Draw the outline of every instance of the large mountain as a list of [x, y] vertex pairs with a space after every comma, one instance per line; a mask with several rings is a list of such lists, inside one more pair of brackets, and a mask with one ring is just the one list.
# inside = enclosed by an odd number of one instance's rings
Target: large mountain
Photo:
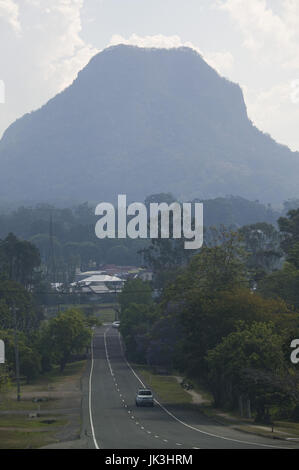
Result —
[[129, 200], [143, 200], [146, 195], [159, 192], [172, 192], [184, 201], [193, 198], [208, 198], [230, 194], [268, 202], [280, 202], [284, 199], [298, 196], [299, 153], [294, 153], [257, 129], [248, 118], [242, 92], [239, 86], [221, 77], [194, 51], [188, 48], [170, 49], [145, 49], [122, 45], [109, 48], [95, 56], [80, 73], [72, 85], [56, 96], [40, 109], [24, 116], [7, 129], [0, 143], [0, 198], [5, 200], [32, 201], [115, 201], [116, 194], [127, 194]]

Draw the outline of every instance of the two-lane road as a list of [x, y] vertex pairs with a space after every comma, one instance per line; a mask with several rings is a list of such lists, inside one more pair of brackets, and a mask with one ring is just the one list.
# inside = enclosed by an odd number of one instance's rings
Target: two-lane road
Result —
[[140, 379], [124, 357], [118, 330], [106, 325], [96, 329], [93, 340], [92, 357], [89, 379], [89, 416], [93, 446], [102, 449], [189, 449], [197, 448], [208, 449], [219, 449], [226, 448], [230, 449], [279, 448], [299, 448], [294, 442], [272, 440], [239, 432], [228, 427], [216, 423], [200, 413], [174, 406], [161, 405], [157, 402], [153, 408], [135, 408], [135, 393], [142, 383]]

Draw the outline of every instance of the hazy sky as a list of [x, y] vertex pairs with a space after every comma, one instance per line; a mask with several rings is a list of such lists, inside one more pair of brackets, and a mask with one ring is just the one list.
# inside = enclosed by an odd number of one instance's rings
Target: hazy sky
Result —
[[0, 135], [16, 118], [39, 107], [73, 81], [79, 70], [85, 66], [92, 56], [111, 44], [124, 43], [146, 46], [169, 47], [188, 45], [200, 51], [204, 58], [224, 76], [240, 84], [243, 89], [250, 119], [262, 130], [270, 134], [278, 141], [289, 146], [294, 150], [299, 150], [299, 0], [0, 0]]

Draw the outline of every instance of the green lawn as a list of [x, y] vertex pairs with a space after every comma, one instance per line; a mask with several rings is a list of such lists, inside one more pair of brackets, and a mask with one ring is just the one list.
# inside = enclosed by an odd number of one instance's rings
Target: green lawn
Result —
[[[0, 449], [14, 449], [37, 448], [57, 441], [54, 436], [59, 431], [69, 422], [68, 416], [63, 414], [62, 408], [65, 407], [64, 391], [75, 390], [86, 366], [86, 360], [74, 363], [69, 363], [62, 374], [57, 366], [50, 372], [40, 377], [31, 384], [22, 384], [21, 389], [21, 401], [16, 401], [15, 386], [7, 393], [0, 394], [0, 411], [6, 411], [7, 414], [0, 414]], [[46, 414], [35, 418], [29, 418], [29, 412], [38, 412], [40, 410]], [[35, 402], [32, 401], [34, 397], [38, 396], [38, 392], [47, 392], [39, 395], [47, 401]], [[55, 410], [55, 415], [51, 414], [47, 414], [47, 410]], [[9, 412], [23, 411], [23, 414], [14, 414]], [[51, 398], [51, 391], [56, 392], [55, 398]]]
[[109, 323], [114, 321], [115, 319], [115, 310], [111, 307], [106, 307], [104, 308], [100, 308], [95, 311], [95, 314], [98, 319], [102, 322], [106, 322]]
[[245, 431], [249, 433], [256, 433], [262, 435], [266, 437], [270, 437], [274, 438], [275, 437], [286, 438], [288, 437], [299, 438], [299, 423], [285, 422], [280, 421], [274, 423], [273, 433], [272, 430], [272, 426], [254, 424], [242, 425], [238, 425], [237, 428], [238, 429]]
[[35, 449], [43, 446], [57, 441], [53, 436], [54, 432], [35, 432], [15, 431], [0, 430], [0, 449], [7, 449], [5, 450], [14, 449], [28, 449], [30, 448]]
[[59, 365], [53, 366], [52, 370], [40, 376], [29, 384], [25, 386], [26, 390], [33, 388], [38, 391], [47, 390], [49, 385], [61, 382], [67, 380], [68, 377], [72, 377], [76, 375], [81, 375], [86, 364], [86, 360], [81, 360], [83, 361], [79, 361], [67, 364], [64, 371], [61, 374]]
[[29, 431], [33, 431], [46, 429], [48, 430], [52, 427], [63, 425], [67, 423], [67, 419], [61, 419], [61, 416], [45, 415], [41, 417], [35, 418], [29, 418], [28, 415], [17, 415], [11, 414], [13, 415], [0, 415], [0, 428], [23, 428]]
[[109, 302], [105, 303], [92, 303], [70, 304], [62, 304], [58, 307], [59, 306], [48, 307], [48, 317], [56, 316], [60, 312], [64, 311], [70, 308], [75, 308], [81, 310], [87, 315], [90, 314], [94, 315], [102, 322], [113, 322], [115, 319], [115, 312], [114, 307], [119, 307], [117, 303]]
[[67, 424], [68, 421], [60, 416], [46, 415], [36, 418], [29, 418], [28, 415], [0, 415], [0, 449], [16, 449], [37, 448], [57, 441], [53, 436], [58, 429]]

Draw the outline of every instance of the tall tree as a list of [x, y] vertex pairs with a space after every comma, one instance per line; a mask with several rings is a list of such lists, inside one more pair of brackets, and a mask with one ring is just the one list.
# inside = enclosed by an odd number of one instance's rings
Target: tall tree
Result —
[[60, 366], [61, 373], [73, 354], [82, 352], [83, 349], [89, 346], [91, 338], [91, 331], [81, 311], [76, 309], [71, 308], [50, 320], [47, 329], [48, 340], [51, 350], [56, 361]]
[[140, 279], [131, 279], [126, 282], [124, 287], [122, 291], [119, 295], [119, 302], [121, 307], [121, 311], [124, 312], [132, 303], [137, 304], [141, 304], [150, 305], [152, 302], [152, 290], [150, 286], [149, 282], [145, 282]]
[[235, 408], [241, 395], [248, 397], [256, 408], [258, 421], [267, 419], [269, 414], [269, 408], [284, 398], [288, 397], [288, 392], [283, 393], [283, 388], [277, 386], [280, 381], [281, 375], [287, 371], [283, 350], [283, 338], [275, 332], [273, 323], [254, 322], [249, 326], [243, 322], [239, 322], [237, 331], [231, 333], [227, 336], [213, 349], [209, 350], [206, 357], [209, 373], [209, 378], [215, 401], [216, 406], [230, 405]]
[[0, 242], [0, 271], [5, 274], [9, 280], [18, 282], [27, 287], [32, 282], [34, 270], [41, 264], [40, 255], [38, 250], [31, 242], [19, 240], [14, 234], [10, 233], [5, 239]]

